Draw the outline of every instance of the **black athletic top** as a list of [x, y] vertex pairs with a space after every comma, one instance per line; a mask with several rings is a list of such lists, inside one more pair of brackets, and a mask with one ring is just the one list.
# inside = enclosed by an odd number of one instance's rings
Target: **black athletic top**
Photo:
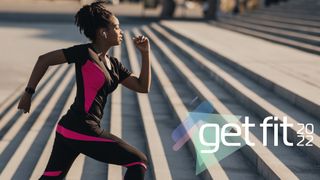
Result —
[[[109, 70], [105, 63], [105, 62], [98, 60], [100, 64], [97, 63], [97, 56], [93, 49], [91, 44], [82, 44], [63, 49], [63, 51], [68, 63], [75, 63], [76, 78], [77, 90], [76, 97], [74, 102], [71, 106], [67, 114], [75, 114], [79, 117], [83, 117], [85, 119], [90, 119], [95, 121], [99, 124], [103, 115], [103, 111], [107, 100], [107, 96], [116, 89], [119, 83], [129, 76], [132, 72], [127, 69], [117, 58], [108, 56], [111, 62], [111, 70]], [[90, 54], [90, 50], [95, 53], [96, 57], [94, 57]]]

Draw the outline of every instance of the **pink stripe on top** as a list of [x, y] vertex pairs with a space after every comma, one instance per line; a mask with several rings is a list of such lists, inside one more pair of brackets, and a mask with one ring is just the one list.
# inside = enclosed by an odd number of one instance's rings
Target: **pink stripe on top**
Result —
[[88, 114], [88, 112], [94, 100], [97, 93], [104, 84], [105, 80], [105, 76], [101, 69], [96, 64], [89, 60], [87, 60], [85, 64], [81, 68], [83, 80], [84, 90], [85, 110]]
[[128, 167], [136, 165], [140, 165], [144, 167], [146, 170], [147, 168], [147, 167], [144, 163], [140, 162], [134, 162], [132, 163], [131, 163], [123, 165], [122, 166]]
[[57, 125], [57, 127], [56, 131], [65, 137], [70, 139], [86, 141], [93, 141], [110, 142], [116, 142], [113, 140], [107, 139], [98, 137], [90, 136], [78, 133], [65, 128], [63, 126], [59, 125]]
[[63, 172], [61, 171], [46, 171], [46, 173], [45, 171], [43, 175], [46, 176], [58, 176]]

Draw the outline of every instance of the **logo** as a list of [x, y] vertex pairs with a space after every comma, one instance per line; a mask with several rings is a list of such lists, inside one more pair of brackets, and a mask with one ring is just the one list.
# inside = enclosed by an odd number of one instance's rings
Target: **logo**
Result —
[[[209, 101], [204, 101], [193, 111], [188, 113], [187, 118], [172, 132], [172, 138], [174, 141], [173, 150], [178, 151], [183, 145], [189, 141], [193, 143], [196, 153], [196, 175], [198, 175], [209, 167], [220, 161], [246, 145], [251, 146], [255, 146], [255, 143], [250, 140], [250, 128], [262, 128], [262, 142], [264, 146], [271, 145], [278, 146], [280, 138], [278, 134], [282, 134], [282, 141], [285, 146], [294, 146], [294, 144], [288, 140], [288, 129], [295, 125], [289, 122], [286, 116], [282, 117], [280, 122], [279, 117], [273, 116], [268, 116], [258, 123], [250, 123], [250, 120], [248, 116], [229, 115], [215, 114], [215, 110], [213, 106]], [[306, 124], [298, 123], [295, 126], [299, 126], [298, 137], [302, 139], [295, 144], [297, 146], [312, 146], [311, 142], [313, 139], [314, 126], [310, 123]], [[268, 140], [268, 134], [273, 132], [273, 140]]]

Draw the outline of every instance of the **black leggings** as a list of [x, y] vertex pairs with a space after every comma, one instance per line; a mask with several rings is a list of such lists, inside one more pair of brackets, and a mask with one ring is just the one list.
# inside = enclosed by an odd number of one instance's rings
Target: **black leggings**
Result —
[[40, 178], [40, 180], [47, 179], [63, 179], [66, 175], [75, 159], [81, 153], [102, 162], [119, 165], [126, 167], [128, 168], [124, 177], [125, 180], [143, 180], [148, 164], [146, 156], [141, 152], [121, 139], [112, 134], [101, 129], [99, 125], [93, 126], [89, 126], [85, 125], [79, 126], [80, 132], [79, 130], [75, 131], [58, 124], [54, 143], [51, 155], [44, 173]]

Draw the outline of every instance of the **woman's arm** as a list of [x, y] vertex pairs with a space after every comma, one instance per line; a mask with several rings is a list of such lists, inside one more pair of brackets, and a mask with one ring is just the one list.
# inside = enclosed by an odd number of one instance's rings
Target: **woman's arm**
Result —
[[[34, 67], [26, 87], [29, 87], [35, 90], [39, 82], [44, 75], [47, 70], [49, 66], [65, 63], [67, 62], [62, 50], [57, 50], [45, 54], [40, 56], [39, 57]], [[24, 110], [24, 114], [25, 113], [29, 112], [31, 104], [31, 97], [33, 96], [28, 93], [24, 92], [22, 96], [21, 97], [18, 107], [18, 109]]]
[[34, 67], [31, 75], [28, 82], [27, 87], [32, 87], [30, 88], [36, 89], [37, 86], [42, 77], [43, 77], [49, 66], [65, 63], [67, 62], [62, 50], [57, 50], [55, 51], [49, 52], [43, 55], [39, 56], [39, 57]]
[[150, 91], [151, 81], [151, 64], [149, 58], [149, 50], [150, 48], [149, 41], [146, 37], [142, 36], [138, 36], [140, 37], [134, 39], [135, 44], [136, 46], [140, 51], [142, 59], [142, 65], [140, 74], [139, 78], [134, 74], [132, 74], [124, 80], [123, 79], [122, 83], [124, 86], [137, 92], [143, 93], [147, 93]]

